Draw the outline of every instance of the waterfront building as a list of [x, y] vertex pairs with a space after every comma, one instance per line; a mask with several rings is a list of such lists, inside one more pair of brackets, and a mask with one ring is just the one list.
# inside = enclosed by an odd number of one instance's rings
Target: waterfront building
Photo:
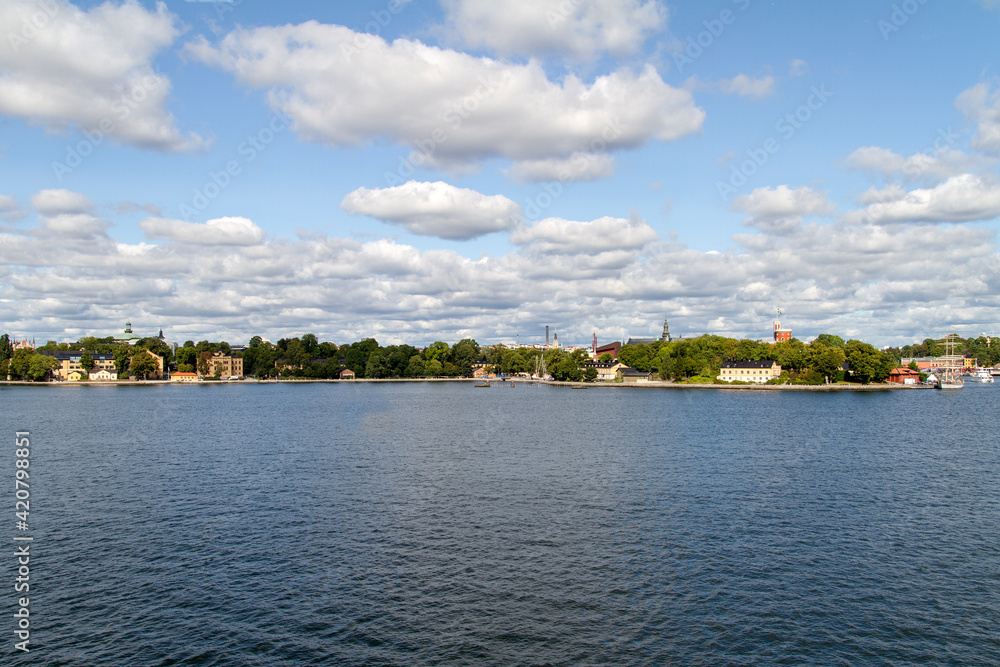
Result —
[[171, 382], [198, 382], [200, 379], [197, 373], [189, 372], [176, 372], [171, 375]]
[[770, 380], [780, 377], [781, 373], [781, 366], [774, 360], [746, 361], [736, 361], [731, 360], [723, 362], [718, 379], [725, 382], [732, 382], [737, 381], [763, 384]]
[[647, 371], [642, 371], [621, 365], [616, 371], [616, 378], [623, 383], [644, 383], [652, 381], [652, 373]]
[[[81, 363], [82, 351], [59, 352], [51, 351], [44, 351], [40, 353], [55, 358], [60, 364], [60, 368], [53, 370], [53, 379], [69, 380], [72, 373], [77, 372], [87, 374]], [[95, 363], [91, 372], [104, 370], [114, 373], [117, 379], [117, 370], [113, 354], [107, 354], [89, 353]]]
[[901, 367], [892, 369], [887, 382], [906, 385], [918, 384], [920, 380], [920, 374], [918, 371], [905, 367]]
[[101, 369], [100, 370], [96, 370], [90, 373], [89, 379], [92, 381], [107, 382], [112, 381], [116, 381], [118, 377], [117, 370]]
[[243, 377], [243, 358], [227, 355], [218, 349], [208, 360], [208, 376], [233, 377]]
[[611, 362], [593, 362], [585, 363], [583, 368], [595, 368], [597, 371], [597, 381], [608, 382], [613, 381], [617, 378], [618, 370], [627, 367], [617, 361]]

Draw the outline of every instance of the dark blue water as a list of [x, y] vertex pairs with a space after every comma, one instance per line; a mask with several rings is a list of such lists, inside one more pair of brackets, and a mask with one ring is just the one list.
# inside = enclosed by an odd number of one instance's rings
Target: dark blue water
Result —
[[[955, 392], [915, 391], [835, 394], [507, 387], [412, 383], [179, 387], [0, 387], [0, 423], [8, 443], [0, 485], [13, 515], [14, 429], [32, 430], [32, 653], [15, 656], [12, 616], [2, 623], [4, 665], [437, 665], [1000, 664], [1000, 438], [996, 431], [1000, 389], [977, 385]], [[2, 608], [14, 610], [12, 547], [4, 547]], [[11, 545], [15, 519], [9, 515], [0, 536]]]

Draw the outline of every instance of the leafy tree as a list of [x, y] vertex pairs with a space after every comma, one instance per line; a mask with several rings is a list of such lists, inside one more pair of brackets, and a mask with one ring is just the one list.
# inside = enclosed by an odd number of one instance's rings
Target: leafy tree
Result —
[[55, 370], [61, 367], [61, 363], [53, 357], [41, 354], [33, 354], [30, 356], [29, 369], [29, 373], [33, 380], [38, 381], [46, 378]]
[[873, 382], [884, 382], [891, 372], [894, 364], [891, 358], [883, 352], [876, 349], [870, 344], [855, 340], [849, 340], [845, 346], [846, 359], [849, 365], [851, 376], [866, 384]]
[[80, 358], [80, 365], [88, 374], [92, 371], [95, 366], [95, 362], [92, 356], [88, 352], [84, 351]]
[[0, 338], [0, 362], [9, 360], [13, 355], [13, 347], [10, 341], [9, 334], [3, 334]]
[[119, 378], [128, 377], [129, 360], [131, 356], [131, 349], [129, 345], [125, 344], [119, 344], [114, 347], [113, 352], [117, 374]]
[[249, 348], [257, 348], [263, 343], [263, 339], [258, 335], [256, 335], [250, 338], [248, 345]]
[[213, 353], [206, 350], [199, 353], [197, 364], [198, 374], [205, 377], [210, 375], [210, 361]]
[[598, 372], [596, 368], [592, 366], [588, 366], [584, 371], [584, 382], [595, 382], [598, 376]]
[[9, 373], [17, 379], [28, 379], [30, 371], [31, 358], [33, 354], [31, 350], [25, 349], [19, 349], [14, 351], [9, 361]]
[[432, 361], [436, 360], [442, 363], [446, 361], [450, 352], [450, 348], [447, 343], [440, 341], [436, 341], [424, 349], [423, 354], [424, 358], [428, 361]]
[[614, 361], [614, 357], [611, 353], [605, 352], [598, 357], [598, 361], [601, 363], [610, 363]]
[[839, 336], [824, 333], [817, 336], [814, 342], [819, 342], [829, 347], [841, 348], [845, 348], [845, 342], [843, 338]]
[[458, 368], [458, 374], [464, 377], [470, 377], [473, 373], [472, 365], [480, 357], [480, 348], [474, 339], [464, 339], [451, 348], [450, 361]]
[[159, 370], [159, 366], [156, 359], [147, 351], [143, 350], [133, 355], [131, 360], [130, 369], [130, 375], [137, 377], [141, 377], [146, 380], [149, 374], [156, 374]]
[[317, 337], [311, 333], [307, 333], [302, 336], [300, 340], [302, 346], [306, 353], [311, 357], [314, 353], [319, 343]]
[[322, 342], [317, 345], [313, 354], [318, 358], [327, 359], [335, 359], [338, 354], [338, 346], [331, 342]]
[[843, 372], [843, 365], [846, 358], [844, 350], [839, 347], [829, 346], [817, 340], [809, 344], [808, 359], [808, 367], [831, 381], [836, 381]]
[[184, 373], [195, 373], [195, 367], [190, 364], [179, 364], [177, 368], [177, 372]]
[[409, 362], [405, 370], [405, 375], [408, 377], [424, 377], [426, 374], [426, 366], [424, 360], [419, 354], [414, 354], [409, 360]]
[[198, 358], [198, 350], [193, 346], [185, 346], [178, 349], [175, 355], [176, 363], [180, 366], [181, 364], [188, 365], [196, 365]]

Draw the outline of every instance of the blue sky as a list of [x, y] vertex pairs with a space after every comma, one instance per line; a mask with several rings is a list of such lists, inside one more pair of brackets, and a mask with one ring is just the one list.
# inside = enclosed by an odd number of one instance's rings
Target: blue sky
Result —
[[8, 0], [0, 12], [0, 330], [47, 340], [114, 333], [128, 318], [140, 334], [162, 329], [172, 338], [244, 340], [257, 333], [273, 339], [311, 332], [340, 344], [365, 337], [423, 345], [435, 340], [536, 341], [552, 325], [566, 344], [653, 334], [667, 316], [673, 333], [767, 337], [777, 307], [798, 338], [830, 332], [887, 345], [955, 331], [967, 336], [997, 331], [1000, 271], [996, 234], [1000, 205], [1000, 76], [996, 67], [1000, 4], [991, 0], [808, 3], [723, 0], [706, 3], [647, 0], [425, 0], [364, 2], [79, 2]]

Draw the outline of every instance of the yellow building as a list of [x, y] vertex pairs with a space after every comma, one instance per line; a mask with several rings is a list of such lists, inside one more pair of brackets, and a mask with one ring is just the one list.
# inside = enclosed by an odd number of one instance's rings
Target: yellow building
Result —
[[781, 376], [781, 367], [775, 360], [761, 360], [759, 361], [729, 361], [723, 362], [718, 379], [725, 382], [732, 382], [737, 381], [762, 384]]
[[233, 377], [243, 377], [243, 358], [224, 354], [222, 351], [216, 351], [208, 360], [208, 376]]

